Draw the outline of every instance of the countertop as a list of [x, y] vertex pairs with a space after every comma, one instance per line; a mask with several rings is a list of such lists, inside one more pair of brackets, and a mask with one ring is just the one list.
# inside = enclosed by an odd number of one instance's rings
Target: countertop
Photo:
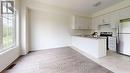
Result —
[[107, 37], [102, 37], [98, 36], [98, 37], [89, 36], [85, 36], [77, 35], [72, 35], [75, 37], [80, 37], [84, 38], [97, 39], [107, 39]]

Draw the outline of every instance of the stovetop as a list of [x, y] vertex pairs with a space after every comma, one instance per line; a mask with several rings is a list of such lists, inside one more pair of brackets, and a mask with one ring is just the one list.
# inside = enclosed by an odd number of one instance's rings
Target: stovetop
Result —
[[100, 36], [102, 37], [106, 37], [114, 35], [113, 34], [113, 32], [100, 32]]

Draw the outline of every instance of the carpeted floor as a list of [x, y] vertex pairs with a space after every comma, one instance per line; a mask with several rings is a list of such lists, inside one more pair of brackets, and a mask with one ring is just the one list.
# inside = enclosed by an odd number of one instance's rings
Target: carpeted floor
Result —
[[82, 55], [76, 51], [68, 47], [66, 47], [64, 48], [52, 49], [48, 50], [32, 52], [22, 58], [18, 60], [17, 64], [11, 69], [4, 72], [5, 73], [114, 73], [109, 70], [101, 66], [89, 59]]

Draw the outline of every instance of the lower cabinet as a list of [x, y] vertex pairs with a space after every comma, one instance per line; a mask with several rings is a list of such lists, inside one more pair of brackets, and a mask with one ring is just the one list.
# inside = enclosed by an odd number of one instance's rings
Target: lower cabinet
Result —
[[116, 51], [116, 38], [114, 37], [109, 37], [108, 40], [108, 48], [113, 51]]
[[76, 36], [72, 36], [72, 46], [87, 54], [88, 55], [89, 55], [95, 58], [100, 58], [106, 56], [106, 39], [102, 39], [92, 38], [82, 37]]

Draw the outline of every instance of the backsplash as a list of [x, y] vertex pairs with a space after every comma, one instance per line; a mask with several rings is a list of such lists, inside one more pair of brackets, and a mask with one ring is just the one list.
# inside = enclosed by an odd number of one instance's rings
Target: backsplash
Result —
[[72, 30], [72, 33], [70, 34], [75, 35], [87, 35], [91, 34], [92, 30], [88, 29], [76, 29]]
[[98, 35], [100, 35], [100, 32], [112, 32], [114, 37], [115, 35], [116, 37], [116, 30], [118, 29], [114, 29], [109, 26], [111, 25], [103, 25], [98, 27], [100, 28], [95, 30], [96, 29], [72, 29], [71, 32], [72, 30], [71, 35], [89, 35], [93, 33], [94, 32], [98, 32]]
[[106, 25], [102, 26], [99, 26], [99, 29], [91, 31], [94, 32], [98, 32], [98, 35], [100, 35], [100, 32], [112, 32], [114, 37], [115, 35], [116, 37], [116, 30], [118, 29], [113, 29], [109, 26], [111, 25]]

